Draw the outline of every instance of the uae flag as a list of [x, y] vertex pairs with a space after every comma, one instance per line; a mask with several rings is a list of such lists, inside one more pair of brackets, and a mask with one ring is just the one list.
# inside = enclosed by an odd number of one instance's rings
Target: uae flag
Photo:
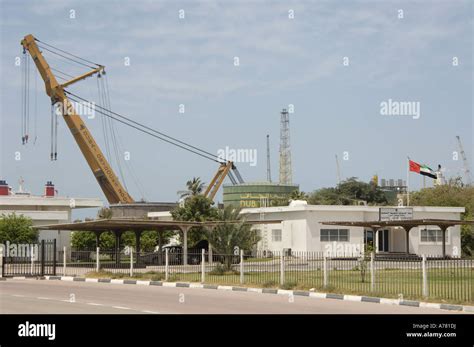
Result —
[[435, 172], [430, 168], [428, 166], [417, 163], [411, 160], [409, 160], [409, 169], [410, 171], [418, 173], [422, 175], [430, 177], [434, 179], [437, 179], [437, 176]]

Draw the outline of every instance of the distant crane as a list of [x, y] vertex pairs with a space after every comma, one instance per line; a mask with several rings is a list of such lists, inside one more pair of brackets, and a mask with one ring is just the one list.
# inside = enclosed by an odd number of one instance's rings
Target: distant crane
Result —
[[335, 156], [336, 161], [337, 177], [337, 184], [340, 184], [341, 182], [341, 174], [339, 162], [337, 154]]
[[468, 185], [472, 185], [472, 181], [469, 166], [466, 155], [461, 142], [460, 136], [456, 136], [457, 142], [458, 140], [458, 145], [460, 150], [461, 156], [463, 160], [464, 169], [464, 173], [466, 182], [464, 182]]

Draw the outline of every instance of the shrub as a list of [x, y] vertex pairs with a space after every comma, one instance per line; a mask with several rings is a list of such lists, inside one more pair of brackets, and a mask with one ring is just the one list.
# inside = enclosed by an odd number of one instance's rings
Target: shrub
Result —
[[160, 273], [161, 274], [156, 274], [151, 276], [150, 279], [152, 281], [160, 281], [164, 279], [165, 278], [164, 274]]
[[177, 274], [173, 274], [168, 277], [168, 282], [176, 282], [180, 280], [179, 276]]
[[264, 282], [262, 286], [265, 288], [275, 287], [277, 286], [277, 282], [273, 280], [269, 280], [269, 281]]
[[222, 264], [217, 264], [212, 271], [209, 272], [210, 275], [222, 276], [226, 273], [226, 269], [224, 265]]
[[290, 282], [285, 282], [281, 287], [281, 289], [288, 290], [290, 290], [296, 287], [297, 285], [297, 283], [292, 281], [288, 281]]

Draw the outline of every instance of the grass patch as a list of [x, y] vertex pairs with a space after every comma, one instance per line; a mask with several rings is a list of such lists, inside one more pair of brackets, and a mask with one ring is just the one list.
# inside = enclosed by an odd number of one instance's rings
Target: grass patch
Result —
[[[323, 272], [315, 269], [310, 271], [285, 271], [285, 284], [279, 287], [287, 290], [291, 289], [306, 290], [314, 289], [317, 291], [344, 294], [375, 296], [390, 298], [402, 298], [406, 300], [419, 300], [433, 302], [474, 305], [474, 271], [470, 268], [457, 269], [443, 268], [428, 269], [429, 298], [422, 298], [422, 275], [420, 270], [414, 269], [377, 269], [375, 277], [375, 290], [371, 291], [370, 270], [366, 273], [363, 282], [359, 269], [328, 271], [328, 286], [323, 288]], [[280, 281], [280, 271], [271, 272], [246, 272], [244, 278], [244, 286], [251, 287], [278, 288]], [[216, 266], [214, 270], [206, 274], [205, 282], [210, 284], [231, 285], [240, 285], [240, 272], [226, 271], [222, 268]], [[127, 274], [114, 273], [106, 271], [90, 272], [85, 276], [95, 278], [107, 278], [153, 280], [164, 280], [164, 273], [154, 272], [137, 273], [132, 277]], [[168, 281], [173, 282], [181, 281], [186, 282], [200, 282], [201, 278], [200, 272], [170, 274]]]

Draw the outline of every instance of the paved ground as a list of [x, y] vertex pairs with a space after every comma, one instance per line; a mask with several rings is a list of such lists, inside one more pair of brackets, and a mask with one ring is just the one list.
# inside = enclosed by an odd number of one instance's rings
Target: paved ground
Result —
[[[231, 313], [236, 314], [269, 313], [340, 314], [371, 313], [376, 314], [408, 314], [412, 313], [425, 314], [440, 314], [453, 312], [434, 309], [397, 306], [382, 304], [343, 301], [295, 296], [292, 303], [287, 296], [279, 295], [191, 288], [178, 288], [134, 285], [34, 280], [8, 280], [0, 282], [0, 313], [18, 313], [23, 314], [48, 313], [89, 313], [93, 314], [114, 313], [120, 314], [129, 313], [151, 313], [164, 314]], [[75, 302], [70, 302], [71, 298], [75, 298]]]

